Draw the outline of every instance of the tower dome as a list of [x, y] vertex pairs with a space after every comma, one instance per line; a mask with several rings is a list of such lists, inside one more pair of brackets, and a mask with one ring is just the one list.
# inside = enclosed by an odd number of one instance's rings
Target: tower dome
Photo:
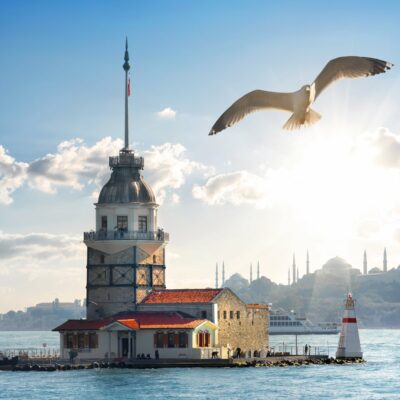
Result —
[[99, 196], [98, 204], [133, 203], [148, 204], [155, 204], [156, 202], [155, 196], [151, 188], [144, 180], [139, 171], [139, 169], [143, 169], [143, 157], [135, 157], [133, 153], [129, 152], [121, 152], [119, 156], [110, 158], [110, 166], [113, 170], [113, 171], [109, 180], [102, 189]]

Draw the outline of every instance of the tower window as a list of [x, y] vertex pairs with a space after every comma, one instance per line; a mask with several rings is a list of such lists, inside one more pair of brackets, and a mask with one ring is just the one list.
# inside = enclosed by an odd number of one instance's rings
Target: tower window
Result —
[[223, 319], [227, 319], [227, 312], [225, 309], [223, 312]]
[[232, 311], [230, 311], [230, 319], [233, 319], [234, 317], [234, 312]]
[[107, 220], [107, 216], [101, 216], [101, 227], [103, 230], [107, 230], [108, 228]]
[[147, 216], [139, 216], [139, 221], [138, 219], [139, 227], [139, 232], [147, 232]]
[[236, 311], [236, 315], [237, 319], [240, 319], [240, 311]]
[[105, 261], [105, 256], [104, 255], [100, 255], [100, 261], [103, 265]]
[[127, 231], [128, 227], [128, 216], [117, 216], [117, 229], [120, 230]]
[[201, 318], [203, 319], [207, 319], [207, 311], [203, 310], [202, 312], [201, 310]]

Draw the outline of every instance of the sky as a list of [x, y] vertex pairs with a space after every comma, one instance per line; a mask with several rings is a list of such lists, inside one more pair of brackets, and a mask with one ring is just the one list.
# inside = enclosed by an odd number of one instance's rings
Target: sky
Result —
[[[398, 114], [400, 95], [399, 52], [398, 48], [400, 3], [395, 1], [337, 1], [331, 4], [318, 1], [115, 1], [37, 1], [33, 2], [1, 0], [0, 9], [0, 313], [57, 298], [63, 301], [85, 298], [86, 259], [83, 232], [94, 228], [94, 205], [98, 192], [109, 176], [108, 158], [122, 148], [124, 74], [122, 68], [125, 39], [128, 35], [131, 63], [130, 132], [134, 150], [145, 157], [144, 179], [150, 183], [160, 204], [159, 223], [171, 236], [167, 249], [167, 287], [213, 287], [215, 264], [225, 262], [226, 276], [237, 272], [248, 278], [250, 263], [260, 262], [261, 274], [284, 285], [294, 252], [301, 277], [305, 272], [306, 253], [309, 249], [311, 272], [334, 256], [341, 256], [358, 269], [362, 266], [363, 250], [367, 250], [369, 268], [382, 266], [383, 248], [387, 248], [389, 269], [400, 265], [400, 125]], [[288, 133], [281, 128], [290, 114], [272, 111], [254, 114], [220, 134], [209, 138], [208, 133], [216, 119], [231, 103], [250, 90], [293, 91], [312, 81], [330, 59], [346, 55], [361, 55], [390, 61], [396, 66], [388, 73], [365, 79], [340, 81], [327, 89], [312, 107], [323, 116], [315, 126]]]

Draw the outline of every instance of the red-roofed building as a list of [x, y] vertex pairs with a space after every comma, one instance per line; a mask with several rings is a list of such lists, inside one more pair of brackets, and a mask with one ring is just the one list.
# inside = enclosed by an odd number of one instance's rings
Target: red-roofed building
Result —
[[244, 354], [248, 355], [268, 350], [269, 309], [267, 304], [246, 304], [228, 288], [223, 289], [170, 289], [154, 290], [148, 294], [138, 306], [138, 310], [145, 311], [180, 311], [198, 318], [206, 318], [218, 326], [219, 345], [223, 348], [229, 350], [230, 354], [240, 348]]
[[76, 352], [80, 359], [99, 359], [136, 358], [138, 354], [150, 355], [154, 359], [156, 350], [161, 358], [186, 358], [193, 359], [210, 358], [213, 351], [219, 351], [215, 346], [218, 341], [217, 326], [208, 320], [195, 318], [179, 312], [148, 312], [141, 312], [123, 313], [99, 320], [69, 320], [53, 330], [61, 333], [61, 357], [68, 358], [71, 350]]

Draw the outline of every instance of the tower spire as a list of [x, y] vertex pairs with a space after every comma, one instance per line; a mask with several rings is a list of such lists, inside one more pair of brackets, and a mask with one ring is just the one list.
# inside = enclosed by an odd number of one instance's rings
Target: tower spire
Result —
[[309, 275], [309, 252], [307, 249], [307, 253], [306, 266], [306, 274]]
[[288, 270], [288, 286], [290, 286], [290, 278], [291, 274], [290, 271], [290, 267]]
[[296, 283], [296, 266], [295, 255], [293, 252], [293, 256], [292, 271], [292, 284]]
[[384, 248], [383, 263], [383, 272], [387, 272], [387, 255], [386, 248]]
[[123, 151], [128, 152], [129, 150], [129, 128], [128, 107], [128, 98], [130, 94], [130, 81], [128, 77], [128, 73], [130, 69], [129, 59], [128, 46], [128, 40], [126, 36], [126, 42], [124, 60], [123, 68], [125, 72], [125, 138]]
[[218, 275], [218, 263], [216, 263], [215, 279], [215, 287], [218, 288], [219, 288]]
[[363, 261], [363, 274], [366, 275], [367, 275], [367, 255], [366, 250], [364, 250]]
[[257, 280], [260, 279], [260, 265], [258, 260], [257, 267]]

